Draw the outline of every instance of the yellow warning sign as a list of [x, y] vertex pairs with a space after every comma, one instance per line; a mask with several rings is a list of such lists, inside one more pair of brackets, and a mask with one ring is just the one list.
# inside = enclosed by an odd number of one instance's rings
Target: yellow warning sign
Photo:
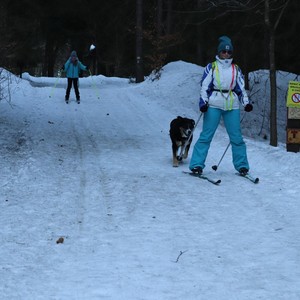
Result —
[[288, 88], [287, 101], [287, 107], [296, 107], [300, 108], [300, 82], [296, 81], [290, 81], [289, 84]]

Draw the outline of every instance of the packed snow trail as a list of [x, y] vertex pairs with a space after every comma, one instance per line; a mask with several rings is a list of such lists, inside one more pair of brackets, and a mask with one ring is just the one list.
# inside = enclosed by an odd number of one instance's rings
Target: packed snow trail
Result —
[[[1, 299], [89, 299], [150, 299], [204, 299], [262, 299], [297, 300], [300, 294], [299, 282], [300, 272], [296, 267], [300, 261], [298, 252], [300, 242], [297, 238], [300, 226], [299, 189], [292, 180], [297, 171], [297, 155], [285, 153], [283, 148], [272, 148], [266, 144], [247, 139], [249, 160], [260, 180], [257, 185], [235, 175], [228, 152], [216, 174], [211, 168], [221, 156], [228, 142], [224, 129], [219, 129], [212, 144], [205, 171], [222, 179], [222, 184], [217, 186], [181, 173], [188, 170], [188, 159], [177, 168], [172, 167], [171, 141], [168, 135], [170, 121], [179, 114], [197, 119], [196, 101], [191, 99], [196, 85], [163, 86], [164, 82], [129, 85], [126, 80], [108, 79], [104, 81], [94, 77], [101, 99], [96, 96], [95, 89], [82, 81], [80, 89], [82, 102], [79, 106], [74, 100], [65, 105], [63, 84], [55, 89], [53, 96], [49, 98], [51, 87], [32, 87], [23, 82], [13, 101], [13, 110], [7, 103], [0, 103], [1, 137], [1, 213], [0, 291]], [[58, 237], [64, 237], [64, 243], [56, 244]], [[195, 133], [196, 138], [200, 131], [200, 124]]]

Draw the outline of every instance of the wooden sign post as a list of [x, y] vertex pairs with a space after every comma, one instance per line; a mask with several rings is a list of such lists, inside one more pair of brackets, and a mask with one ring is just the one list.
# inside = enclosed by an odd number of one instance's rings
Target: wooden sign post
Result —
[[287, 106], [288, 110], [287, 115], [287, 132], [286, 145], [287, 151], [292, 152], [299, 152], [300, 148], [300, 82], [294, 81], [290, 81], [288, 90], [287, 99]]

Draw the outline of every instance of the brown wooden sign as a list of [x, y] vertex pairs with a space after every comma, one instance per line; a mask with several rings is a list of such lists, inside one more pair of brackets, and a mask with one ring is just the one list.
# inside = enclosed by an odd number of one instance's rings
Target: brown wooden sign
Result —
[[287, 131], [287, 143], [298, 144], [300, 144], [300, 129], [298, 128], [288, 128]]

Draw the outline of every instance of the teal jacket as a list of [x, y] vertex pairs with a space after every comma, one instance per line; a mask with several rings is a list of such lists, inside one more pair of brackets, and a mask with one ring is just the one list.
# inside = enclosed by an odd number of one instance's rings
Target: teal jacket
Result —
[[74, 64], [71, 62], [71, 58], [69, 58], [65, 64], [64, 66], [64, 70], [66, 73], [67, 78], [79, 78], [79, 74], [80, 70], [85, 71], [87, 71], [87, 67], [84, 65], [83, 65], [78, 59], [76, 64]]

